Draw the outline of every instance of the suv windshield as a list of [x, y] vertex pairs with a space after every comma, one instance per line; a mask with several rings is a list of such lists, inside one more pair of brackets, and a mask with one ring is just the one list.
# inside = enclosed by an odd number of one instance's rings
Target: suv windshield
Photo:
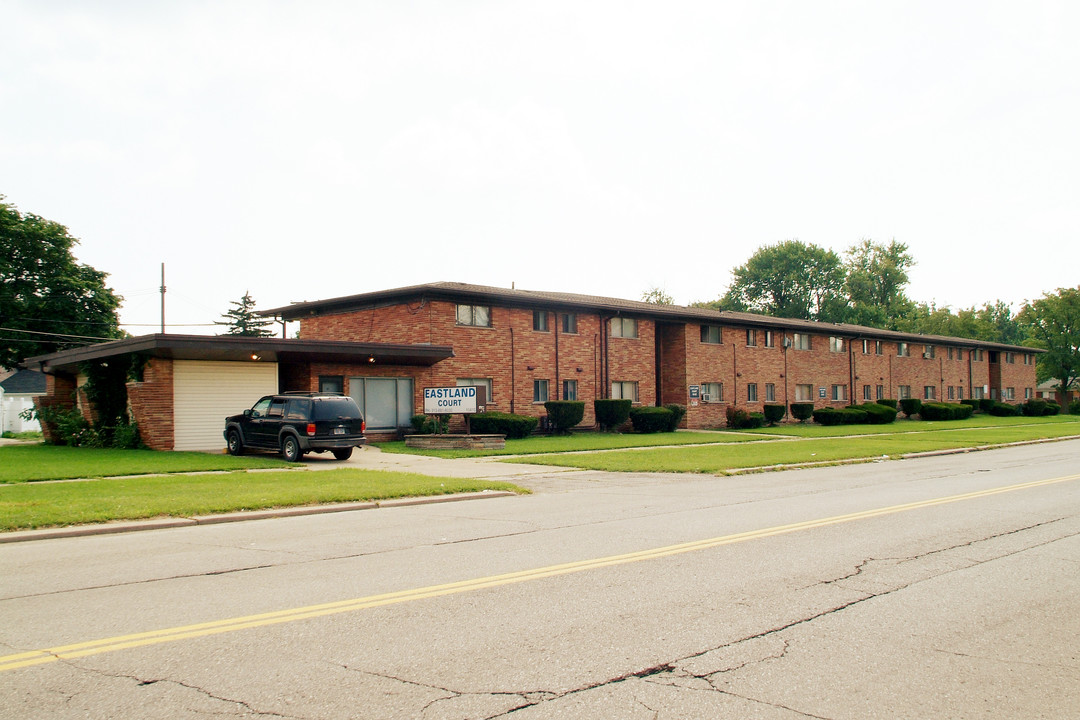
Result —
[[313, 402], [314, 407], [313, 420], [320, 421], [346, 419], [358, 419], [362, 416], [356, 403], [351, 397], [332, 397], [330, 398], [318, 398]]

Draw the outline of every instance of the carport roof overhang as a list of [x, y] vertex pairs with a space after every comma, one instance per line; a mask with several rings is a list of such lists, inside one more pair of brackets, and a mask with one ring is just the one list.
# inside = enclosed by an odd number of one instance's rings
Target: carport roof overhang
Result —
[[207, 336], [154, 334], [107, 342], [30, 358], [23, 362], [24, 367], [49, 374], [77, 372], [80, 363], [103, 360], [123, 355], [140, 354], [152, 357], [189, 360], [293, 363], [302, 362], [330, 362], [393, 365], [430, 366], [454, 355], [452, 347], [432, 345], [406, 345], [333, 341], [223, 336]]

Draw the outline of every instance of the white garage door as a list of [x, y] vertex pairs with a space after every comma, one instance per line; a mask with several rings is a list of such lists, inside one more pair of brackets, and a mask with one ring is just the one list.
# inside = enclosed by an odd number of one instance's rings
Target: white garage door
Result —
[[249, 408], [262, 396], [276, 393], [278, 389], [278, 367], [276, 363], [216, 362], [175, 360], [173, 368], [174, 450], [211, 450], [224, 448], [223, 428], [225, 418]]

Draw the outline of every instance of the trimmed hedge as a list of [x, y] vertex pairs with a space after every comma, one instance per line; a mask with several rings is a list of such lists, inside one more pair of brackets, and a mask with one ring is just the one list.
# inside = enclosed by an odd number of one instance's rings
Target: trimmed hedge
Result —
[[997, 401], [987, 398], [982, 398], [978, 400], [979, 404], [979, 410], [985, 412], [989, 412], [993, 408]]
[[868, 402], [858, 406], [858, 409], [866, 413], [865, 423], [870, 424], [889, 424], [895, 421], [898, 412], [896, 408], [874, 402]]
[[881, 398], [876, 401], [876, 404], [878, 404], [889, 407], [893, 409], [897, 409], [897, 400], [892, 398]]
[[726, 411], [727, 426], [732, 429], [748, 429], [759, 428], [763, 426], [765, 422], [765, 414], [754, 412], [749, 412], [744, 409], [729, 406]]
[[1058, 403], [1051, 401], [1047, 401], [1047, 406], [1043, 414], [1049, 416], [1058, 415], [1061, 411], [1061, 407]]
[[1021, 412], [1021, 407], [1000, 402], [994, 402], [990, 408], [989, 413], [994, 416], [1003, 417], [1019, 416]]
[[631, 409], [629, 417], [635, 431], [639, 433], [648, 433], [667, 432], [672, 420], [672, 411], [664, 407], [654, 407], [644, 406]]
[[480, 434], [503, 434], [509, 439], [521, 439], [529, 436], [536, 428], [540, 419], [536, 417], [519, 415], [502, 412], [493, 411], [471, 415], [470, 428], [472, 432]]
[[915, 398], [904, 398], [899, 401], [900, 408], [904, 413], [906, 418], [910, 418], [912, 415], [919, 414], [922, 404], [921, 399]]
[[1080, 399], [1074, 400], [1069, 404], [1068, 413], [1074, 415], [1080, 415]]
[[789, 407], [792, 416], [802, 422], [804, 422], [813, 416], [814, 408], [814, 403], [792, 403]]
[[961, 404], [966, 405], [972, 407], [973, 411], [978, 410], [980, 401], [981, 400], [968, 398], [970, 399], [961, 399], [960, 402]]
[[813, 417], [814, 421], [822, 425], [829, 426], [853, 424], [861, 424], [865, 422], [868, 415], [866, 411], [859, 408], [848, 407], [840, 408], [825, 407], [813, 411]]
[[1022, 414], [1025, 416], [1037, 417], [1043, 415], [1047, 405], [1046, 400], [1039, 398], [1033, 398], [1028, 400], [1020, 406]]
[[627, 399], [595, 399], [594, 407], [597, 425], [602, 429], [610, 431], [624, 424], [628, 420], [633, 401]]
[[553, 431], [559, 434], [569, 434], [571, 428], [579, 424], [584, 418], [585, 405], [584, 401], [549, 401], [544, 403], [549, 423]]
[[668, 430], [672, 432], [676, 431], [686, 414], [687, 410], [686, 406], [674, 403], [670, 403], [662, 406], [672, 412], [672, 416]]
[[934, 402], [923, 403], [919, 413], [922, 419], [931, 421], [946, 420], [954, 420], [965, 419], [971, 416], [974, 411], [973, 407], [969, 405]]
[[765, 404], [763, 407], [763, 414], [769, 425], [775, 425], [783, 419], [787, 412], [786, 406], [781, 404]]

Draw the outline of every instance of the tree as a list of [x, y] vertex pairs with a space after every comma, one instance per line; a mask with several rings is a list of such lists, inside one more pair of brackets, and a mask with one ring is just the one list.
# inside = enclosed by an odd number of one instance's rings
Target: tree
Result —
[[123, 336], [117, 314], [122, 298], [104, 284], [108, 274], [76, 261], [71, 250], [79, 241], [70, 235], [66, 227], [33, 214], [22, 214], [0, 196], [0, 366], [14, 367], [25, 358]]
[[762, 247], [743, 265], [733, 270], [733, 281], [720, 303], [724, 309], [751, 311], [779, 317], [827, 321], [837, 321], [843, 318], [846, 301], [843, 295], [844, 273], [840, 258], [835, 252], [795, 240], [788, 240], [775, 245]]
[[255, 313], [255, 302], [247, 290], [241, 300], [230, 302], [233, 307], [221, 316], [227, 320], [215, 322], [216, 325], [229, 326], [226, 335], [251, 337], [270, 337], [274, 334], [266, 328], [274, 324], [272, 320], [262, 318]]
[[998, 300], [992, 303], [988, 302], [981, 308], [962, 309], [954, 314], [949, 308], [939, 308], [933, 303], [915, 303], [905, 315], [894, 319], [893, 329], [907, 332], [968, 338], [1022, 346], [1028, 339], [1028, 332], [1007, 303]]
[[1018, 316], [1019, 322], [1028, 326], [1031, 337], [1029, 345], [1047, 350], [1037, 358], [1037, 377], [1040, 382], [1049, 379], [1057, 379], [1063, 393], [1072, 387], [1080, 378], [1080, 287], [1060, 289], [1054, 294], [1044, 293], [1043, 297], [1025, 305]]
[[869, 239], [864, 239], [847, 250], [845, 266], [846, 276], [844, 287], [850, 309], [848, 320], [859, 324], [896, 330], [896, 321], [911, 310], [912, 305], [904, 290], [909, 281], [908, 270], [915, 264], [907, 245], [893, 240], [887, 245], [878, 244]]
[[674, 301], [673, 297], [661, 288], [655, 286], [642, 294], [642, 301], [653, 304], [664, 305], [673, 305]]

